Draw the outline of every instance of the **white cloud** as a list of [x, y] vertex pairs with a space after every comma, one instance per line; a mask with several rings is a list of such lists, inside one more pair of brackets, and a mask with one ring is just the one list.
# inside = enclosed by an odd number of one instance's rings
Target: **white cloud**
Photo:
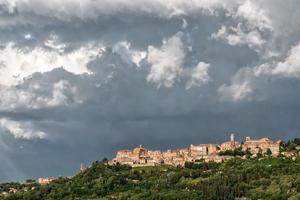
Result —
[[55, 68], [59, 68], [62, 67], [68, 71], [73, 73], [78, 74], [89, 72], [87, 68], [87, 64], [98, 56], [102, 52], [101, 48], [95, 46], [90, 44], [81, 47], [70, 52], [63, 53], [64, 44], [58, 44], [52, 40], [46, 42], [47, 49], [40, 47], [36, 47], [33, 49], [23, 49], [16, 47], [13, 43], [9, 43], [6, 47], [0, 49], [0, 65], [1, 69], [0, 74], [0, 84], [5, 85], [10, 85], [17, 84], [19, 81], [35, 72], [45, 72], [50, 71]]
[[217, 32], [212, 34], [212, 38], [226, 41], [229, 45], [235, 46], [239, 46], [246, 45], [250, 48], [255, 48], [253, 49], [259, 50], [266, 41], [262, 38], [261, 33], [256, 30], [252, 30], [247, 32], [242, 30], [241, 25], [240, 23], [235, 29], [235, 27], [231, 27], [227, 28], [227, 27], [223, 25]]
[[220, 29], [215, 33], [214, 32], [211, 36], [213, 39], [222, 40], [230, 45], [235, 46], [241, 46], [245, 45], [254, 50], [260, 52], [265, 49], [265, 55], [261, 55], [267, 58], [271, 50], [266, 46], [268, 38], [274, 28], [273, 22], [270, 18], [269, 14], [266, 9], [261, 6], [260, 1], [243, 0], [245, 1], [236, 1], [236, 5], [231, 7], [227, 7], [225, 10], [227, 16], [231, 18], [233, 23], [238, 25], [222, 25]]
[[62, 80], [53, 84], [49, 83], [48, 85], [42, 85], [38, 83], [31, 84], [27, 87], [21, 87], [20, 85], [16, 86], [0, 86], [0, 93], [1, 97], [0, 102], [0, 110], [11, 110], [22, 109], [27, 108], [27, 109], [31, 108], [35, 109], [45, 107], [59, 106], [63, 105], [80, 104], [83, 100], [75, 86], [71, 86], [70, 83], [65, 80]]
[[167, 0], [163, 1], [159, 0], [116, 0], [112, 1], [108, 0], [87, 0], [83, 1], [77, 0], [66, 0], [62, 1], [58, 0], [53, 0], [49, 1], [43, 0], [2, 0], [0, 4], [11, 14], [16, 13], [24, 16], [29, 13], [39, 16], [48, 16], [60, 19], [66, 21], [70, 20], [71, 18], [92, 19], [99, 17], [101, 15], [111, 15], [119, 13], [126, 13], [130, 12], [139, 13], [153, 14], [166, 17], [170, 17], [176, 15], [181, 15], [194, 12], [195, 13], [203, 10], [207, 10], [211, 12], [216, 8], [228, 6], [236, 2], [235, 1], [229, 0]]
[[232, 12], [232, 16], [235, 18], [241, 18], [242, 20], [246, 20], [247, 25], [252, 27], [257, 28], [262, 31], [264, 30], [268, 30], [273, 29], [272, 21], [271, 20], [268, 15], [268, 14], [264, 8], [260, 5], [258, 1], [257, 2], [252, 0], [247, 0], [243, 1], [240, 1], [240, 3], [236, 10]]
[[35, 130], [30, 122], [21, 122], [13, 121], [5, 118], [1, 118], [3, 119], [0, 119], [0, 128], [5, 131], [6, 131], [11, 134], [17, 139], [28, 139], [26, 140], [35, 139], [43, 139], [47, 136], [45, 132]]
[[129, 47], [131, 47], [131, 44], [130, 43], [126, 41], [121, 41], [123, 42], [118, 42], [113, 48], [113, 52], [115, 52], [119, 54], [123, 60], [124, 61], [129, 64], [133, 63], [137, 65], [138, 66], [140, 66], [140, 61], [147, 57], [147, 52], [143, 51], [133, 50]]
[[283, 61], [273, 61], [256, 66], [252, 68], [248, 67], [241, 68], [233, 77], [231, 81], [230, 85], [223, 85], [219, 88], [219, 92], [221, 95], [222, 99], [236, 101], [238, 101], [246, 99], [250, 100], [257, 89], [264, 86], [260, 84], [265, 84], [264, 80], [271, 78], [276, 81], [276, 79], [289, 78], [300, 78], [300, 57], [299, 59], [300, 51], [300, 43], [295, 46], [291, 48], [286, 57]]
[[290, 50], [286, 59], [282, 62], [278, 62], [274, 69], [272, 69], [272, 74], [277, 75], [281, 75], [285, 77], [296, 78], [300, 78], [300, 42], [299, 44], [295, 46]]
[[138, 66], [140, 66], [140, 62], [147, 57], [147, 52], [143, 51], [135, 51], [133, 52], [132, 52], [131, 56], [132, 62], [136, 64]]
[[255, 86], [254, 74], [253, 73], [253, 68], [248, 67], [244, 67], [239, 70], [238, 71], [231, 79], [231, 81], [229, 85], [225, 84], [219, 87], [218, 91], [221, 96], [221, 99], [225, 101], [231, 101], [235, 102], [243, 100], [252, 100], [252, 96], [251, 96]]
[[208, 72], [209, 70], [210, 64], [199, 62], [198, 65], [192, 68], [188, 68], [183, 66], [186, 58], [186, 48], [182, 40], [183, 34], [182, 32], [178, 32], [178, 33], [167, 40], [164, 40], [162, 46], [158, 48], [151, 46], [148, 47], [148, 55], [147, 60], [151, 67], [150, 71], [147, 77], [147, 81], [154, 83], [159, 87], [163, 86], [169, 88], [173, 86], [176, 81], [180, 81], [182, 79], [188, 79], [186, 85], [186, 89], [196, 86], [200, 86], [207, 83], [210, 79]]
[[188, 24], [186, 20], [184, 19], [182, 19], [182, 29], [186, 29], [188, 26]]
[[[74, 18], [85, 19], [94, 19], [104, 15], [116, 15], [126, 13], [156, 15], [160, 17], [171, 17], [176, 16], [189, 15], [205, 11], [209, 14], [217, 14], [217, 10], [225, 10], [227, 15], [229, 15], [235, 18], [243, 18], [250, 24], [258, 27], [262, 29], [270, 27], [271, 21], [267, 15], [269, 14], [265, 8], [269, 4], [274, 2], [274, 0], [259, 0], [255, 1], [251, 0], [167, 0], [163, 1], [159, 0], [90, 0], [66, 0], [62, 1], [58, 0], [53, 0], [49, 1], [43, 0], [2, 0], [0, 3], [2, 10], [12, 14], [16, 14], [21, 17], [25, 18], [29, 15], [49, 17], [65, 21], [69, 21]], [[5, 24], [5, 18], [1, 24]], [[6, 22], [10, 24], [13, 20]]]
[[178, 77], [182, 72], [182, 65], [184, 61], [185, 57], [185, 52], [184, 45], [181, 38], [183, 34], [180, 32], [174, 36], [163, 42], [162, 48], [158, 48], [151, 46], [148, 47], [148, 54], [147, 61], [151, 64], [151, 68], [150, 72], [147, 77], [147, 81], [155, 83], [160, 87], [162, 85], [166, 87], [172, 87], [174, 83]]
[[44, 46], [59, 53], [64, 53], [65, 50], [67, 46], [66, 44], [62, 43], [59, 42], [58, 37], [57, 35], [51, 34], [49, 39], [44, 42]]
[[53, 89], [52, 96], [50, 99], [46, 100], [45, 101], [46, 105], [49, 106], [54, 106], [67, 105], [75, 103], [80, 104], [78, 103], [82, 103], [82, 100], [78, 98], [78, 92], [76, 87], [75, 86], [71, 86], [70, 83], [65, 80], [62, 80], [54, 84]]
[[218, 91], [221, 95], [221, 99], [227, 101], [235, 101], [233, 102], [240, 101], [246, 99], [251, 100], [251, 95], [253, 91], [253, 89], [251, 85], [251, 83], [246, 80], [242, 81], [244, 82], [236, 83], [232, 83], [232, 84], [228, 86], [226, 85], [222, 85], [218, 90]]
[[253, 72], [254, 76], [271, 76], [275, 77], [292, 78], [300, 78], [300, 56], [299, 58], [300, 52], [300, 43], [298, 43], [298, 44], [292, 47], [288, 52], [285, 59], [282, 61], [273, 61], [266, 63], [260, 65], [253, 68]]
[[27, 41], [28, 40], [32, 39], [32, 35], [29, 33], [28, 33], [24, 35], [24, 37]]
[[211, 80], [209, 74], [208, 75], [209, 71], [210, 64], [205, 63], [203, 62], [199, 62], [197, 66], [190, 70], [189, 75], [188, 75], [190, 78], [186, 84], [186, 89], [190, 89], [191, 87], [198, 86], [198, 87], [209, 82]]

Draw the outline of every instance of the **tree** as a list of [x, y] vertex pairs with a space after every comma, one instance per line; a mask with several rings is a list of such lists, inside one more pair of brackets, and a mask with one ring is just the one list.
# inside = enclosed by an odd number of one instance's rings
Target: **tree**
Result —
[[26, 178], [25, 183], [28, 184], [36, 183], [36, 180], [32, 179], [27, 179]]
[[246, 158], [251, 158], [252, 154], [249, 148], [247, 148], [245, 152]]
[[300, 138], [294, 138], [294, 144], [299, 145], [300, 145]]
[[232, 156], [241, 156], [245, 155], [245, 153], [242, 149], [241, 147], [239, 148], [235, 148], [234, 150], [230, 150], [220, 151], [218, 154], [218, 155], [223, 156], [223, 155]]
[[262, 149], [260, 147], [259, 150], [257, 154], [257, 157], [260, 158], [263, 156], [262, 151]]
[[267, 149], [265, 154], [268, 156], [271, 156], [272, 154], [272, 152], [269, 148]]

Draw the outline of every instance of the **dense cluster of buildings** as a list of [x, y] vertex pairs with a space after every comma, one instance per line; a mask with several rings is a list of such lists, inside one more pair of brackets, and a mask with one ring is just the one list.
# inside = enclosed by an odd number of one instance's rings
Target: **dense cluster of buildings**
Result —
[[255, 139], [255, 140], [248, 137], [241, 143], [237, 142], [235, 139], [234, 134], [230, 134], [230, 140], [221, 144], [191, 144], [189, 147], [181, 149], [163, 151], [157, 150], [149, 150], [140, 146], [131, 150], [118, 150], [116, 157], [110, 163], [112, 164], [117, 163], [130, 165], [134, 167], [137, 166], [153, 166], [165, 164], [165, 165], [182, 166], [187, 162], [195, 162], [199, 160], [221, 162], [232, 158], [232, 155], [221, 154], [220, 152], [233, 151], [237, 149], [248, 153], [255, 157], [258, 154], [265, 154], [267, 153], [273, 156], [278, 156], [279, 154], [280, 141], [274, 142], [267, 138]]
[[[115, 163], [125, 164], [129, 165], [133, 167], [144, 166], [171, 165], [176, 166], [183, 166], [187, 162], [195, 162], [200, 160], [204, 160], [206, 162], [212, 161], [217, 162], [221, 162], [232, 158], [232, 155], [227, 155], [220, 152], [233, 151], [237, 149], [241, 151], [247, 152], [253, 156], [255, 156], [258, 154], [265, 154], [269, 152], [272, 156], [278, 156], [279, 154], [280, 141], [274, 142], [267, 138], [255, 139], [251, 139], [250, 137], [246, 137], [244, 141], [240, 143], [236, 141], [233, 132], [230, 136], [230, 140], [221, 144], [191, 144], [189, 147], [180, 149], [163, 151], [159, 150], [149, 150], [145, 148], [140, 145], [140, 146], [131, 150], [126, 149], [117, 151], [117, 155], [113, 160], [109, 161], [109, 164], [117, 164]], [[45, 177], [37, 179], [40, 185], [46, 185], [53, 181], [58, 179], [55, 177]], [[84, 171], [87, 167], [82, 164], [80, 166], [80, 172]]]

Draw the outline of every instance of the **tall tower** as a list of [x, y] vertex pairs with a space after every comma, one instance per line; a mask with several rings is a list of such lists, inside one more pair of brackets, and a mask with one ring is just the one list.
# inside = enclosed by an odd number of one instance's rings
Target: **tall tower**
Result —
[[230, 140], [231, 142], [235, 142], [235, 138], [234, 133], [231, 133], [230, 136]]
[[235, 142], [235, 138], [234, 133], [231, 133], [230, 136], [230, 144], [231, 148], [235, 148], [236, 143]]

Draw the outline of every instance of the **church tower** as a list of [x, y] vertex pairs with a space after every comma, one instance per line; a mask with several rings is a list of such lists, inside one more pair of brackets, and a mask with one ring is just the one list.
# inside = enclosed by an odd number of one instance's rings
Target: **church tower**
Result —
[[231, 133], [230, 136], [230, 142], [231, 148], [235, 148], [235, 143], [236, 145], [235, 141], [235, 138], [234, 133]]
[[234, 133], [231, 133], [230, 136], [230, 140], [231, 142], [235, 142], [235, 138]]

